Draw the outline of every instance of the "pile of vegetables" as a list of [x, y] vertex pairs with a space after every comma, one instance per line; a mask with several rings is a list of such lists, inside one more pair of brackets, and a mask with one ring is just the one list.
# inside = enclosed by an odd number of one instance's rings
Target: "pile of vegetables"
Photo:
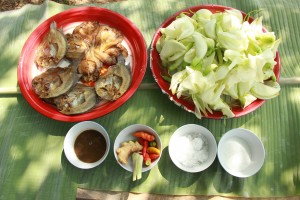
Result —
[[129, 141], [121, 143], [121, 147], [117, 149], [117, 153], [119, 162], [123, 164], [127, 164], [128, 162], [129, 156], [131, 155], [133, 166], [133, 182], [142, 178], [142, 167], [145, 166], [150, 166], [152, 162], [159, 158], [161, 153], [159, 147], [157, 146], [156, 137], [151, 134], [146, 132], [140, 131], [139, 131], [132, 134], [138, 140], [134, 141]]
[[240, 102], [240, 106], [244, 108], [257, 99], [268, 99], [273, 98], [279, 95], [280, 86], [277, 82], [273, 69], [276, 64], [275, 59], [280, 40], [276, 38], [274, 33], [263, 31], [262, 21], [262, 17], [257, 18], [251, 23], [248, 22], [248, 14], [244, 19], [241, 12], [233, 9], [222, 12], [213, 13], [206, 9], [200, 9], [196, 13], [192, 13], [191, 17], [185, 13], [181, 13], [169, 26], [160, 29], [162, 35], [156, 45], [156, 48], [159, 53], [163, 65], [168, 72], [167, 76], [163, 75], [163, 78], [170, 81], [170, 91], [179, 98], [182, 96], [190, 98], [195, 103], [195, 115], [199, 118], [215, 111], [221, 111], [224, 116], [231, 117], [235, 116], [231, 109], [230, 101], [237, 100]]

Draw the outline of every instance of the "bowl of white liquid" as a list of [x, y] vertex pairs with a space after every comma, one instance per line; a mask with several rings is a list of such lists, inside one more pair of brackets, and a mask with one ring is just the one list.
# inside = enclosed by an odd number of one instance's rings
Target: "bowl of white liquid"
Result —
[[241, 128], [237, 128], [229, 131], [224, 134], [220, 140], [218, 146], [218, 153], [217, 153], [219, 161], [223, 168], [230, 174], [234, 176], [243, 178], [251, 176], [255, 174], [260, 170], [263, 165], [265, 157], [265, 151], [264, 146], [262, 142], [258, 137], [258, 136], [249, 130]]

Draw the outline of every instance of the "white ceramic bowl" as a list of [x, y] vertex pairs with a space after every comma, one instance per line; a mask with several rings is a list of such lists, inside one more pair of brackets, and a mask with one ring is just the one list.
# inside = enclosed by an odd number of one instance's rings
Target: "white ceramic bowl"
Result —
[[[108, 154], [110, 147], [110, 141], [109, 136], [107, 132], [102, 126], [95, 122], [91, 121], [85, 121], [76, 124], [69, 130], [65, 138], [64, 143], [64, 152], [66, 156], [70, 163], [79, 168], [84, 169], [89, 169], [97, 166], [101, 164], [106, 158]], [[76, 155], [74, 149], [74, 145], [76, 138], [83, 132], [87, 130], [95, 130], [101, 133], [104, 137], [106, 141], [106, 150], [104, 154], [101, 159], [95, 162], [91, 163], [87, 163], [80, 160]]]
[[243, 178], [251, 176], [258, 172], [261, 168], [264, 162], [265, 157], [265, 153], [264, 146], [260, 139], [254, 133], [249, 130], [241, 128], [237, 128], [229, 131], [224, 134], [220, 140], [218, 146], [218, 158], [220, 163], [225, 170], [230, 174], [234, 176]]
[[133, 166], [131, 156], [129, 156], [128, 162], [126, 165], [119, 162], [118, 159], [116, 151], [121, 145], [124, 142], [131, 141], [129, 140], [137, 141], [137, 138], [131, 135], [134, 133], [138, 131], [143, 131], [151, 134], [155, 136], [155, 139], [157, 144], [157, 148], [160, 149], [160, 157], [151, 163], [151, 165], [147, 166], [143, 165], [142, 172], [148, 171], [149, 170], [155, 166], [158, 163], [162, 153], [162, 143], [159, 136], [156, 132], [156, 131], [151, 128], [151, 127], [141, 124], [134, 124], [125, 128], [120, 132], [115, 140], [114, 145], [114, 154], [117, 161], [121, 167], [130, 172], [134, 171], [133, 170]]
[[212, 164], [216, 157], [217, 151], [217, 144], [215, 139], [211, 132], [207, 129], [199, 125], [193, 124], [188, 124], [179, 128], [175, 131], [171, 137], [169, 144], [169, 154], [173, 163], [179, 168], [184, 171], [193, 173], [202, 171], [208, 168]]

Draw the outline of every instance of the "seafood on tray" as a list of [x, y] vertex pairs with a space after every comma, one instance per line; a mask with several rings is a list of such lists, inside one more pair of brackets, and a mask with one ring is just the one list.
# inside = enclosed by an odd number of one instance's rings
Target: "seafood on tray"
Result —
[[100, 61], [98, 59], [95, 55], [93, 49], [94, 51], [94, 47], [92, 47], [86, 52], [85, 56], [80, 62], [78, 66], [78, 73], [82, 74], [81, 79], [84, 82], [96, 81], [99, 78], [100, 74], [100, 70], [102, 69], [103, 65], [104, 64]]
[[121, 64], [117, 64], [113, 66], [112, 66], [103, 74], [100, 77], [95, 84], [96, 93], [103, 99], [111, 101], [111, 100], [115, 100], [117, 99], [125, 93], [129, 87], [131, 83], [131, 73], [127, 67], [125, 65]]
[[103, 65], [110, 66], [116, 64], [118, 56], [123, 55], [121, 56], [127, 57], [128, 55], [127, 49], [121, 44], [124, 39], [123, 34], [119, 31], [106, 25], [102, 25], [97, 22], [93, 21], [94, 22], [85, 22], [78, 26], [73, 30], [72, 34], [68, 34], [67, 39], [68, 48], [67, 53], [67, 57], [74, 60], [79, 59], [78, 71], [81, 75], [81, 80], [85, 82], [96, 81], [99, 77], [100, 71]]
[[95, 21], [88, 21], [80, 24], [81, 25], [76, 26], [72, 33], [70, 33], [66, 34], [67, 44], [68, 50], [67, 48], [66, 57], [70, 59], [80, 59], [84, 56], [86, 51], [92, 46], [94, 45], [96, 35], [98, 34], [99, 30], [99, 23]]
[[96, 105], [97, 101], [97, 96], [93, 87], [86, 86], [82, 84], [76, 84], [76, 86], [66, 93], [53, 99], [53, 102], [61, 113], [70, 115], [71, 114], [76, 114], [85, 112], [91, 109]]
[[57, 29], [56, 24], [55, 22], [52, 22], [50, 26], [50, 30], [49, 32], [38, 47], [37, 51], [37, 55], [35, 61], [38, 67], [48, 69], [48, 68], [56, 66], [64, 57], [66, 53], [67, 47], [67, 42], [65, 37], [61, 29]]
[[124, 57], [128, 57], [128, 53], [126, 49], [121, 43], [123, 41], [124, 37], [122, 33], [116, 29], [112, 28], [108, 26], [101, 26], [99, 32], [96, 37], [95, 43], [96, 43], [94, 51], [95, 52], [95, 56], [102, 62], [108, 65], [116, 64], [117, 62], [117, 58], [120, 54]]
[[77, 80], [77, 74], [74, 69], [73, 67], [64, 68], [58, 67], [54, 68], [51, 68], [37, 76], [32, 80], [32, 86], [36, 94], [41, 98], [49, 98], [56, 97], [65, 93], [68, 91], [76, 84]]
[[58, 29], [55, 22], [51, 23], [49, 32], [38, 46], [35, 61], [38, 68], [43, 70], [41, 74], [33, 78], [32, 83], [32, 87], [35, 93], [46, 102], [55, 105], [59, 112], [68, 115], [78, 114], [86, 112], [93, 108], [101, 101], [114, 101], [121, 97], [130, 87], [132, 78], [130, 66], [125, 65], [125, 60], [128, 56], [128, 50], [123, 46], [124, 36], [121, 32], [116, 29], [106, 25], [101, 24], [96, 21], [86, 21], [75, 27], [72, 33], [64, 34], [61, 29]]

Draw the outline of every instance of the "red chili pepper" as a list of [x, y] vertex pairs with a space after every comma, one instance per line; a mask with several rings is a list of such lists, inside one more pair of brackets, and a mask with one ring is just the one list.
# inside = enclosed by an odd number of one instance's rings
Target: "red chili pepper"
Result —
[[147, 167], [148, 166], [151, 164], [151, 158], [150, 158], [148, 153], [145, 153], [144, 159], [144, 163]]
[[144, 139], [140, 138], [138, 138], [138, 141], [140, 145], [144, 146]]
[[148, 147], [148, 141], [147, 140], [143, 140], [143, 144], [142, 147], [143, 145], [142, 154], [144, 158], [145, 159]]
[[155, 159], [159, 158], [160, 154], [150, 153], [149, 156], [151, 160], [152, 161], [157, 160]]
[[152, 135], [148, 133], [140, 131], [136, 132], [132, 135], [139, 138], [143, 138], [145, 140], [150, 141], [154, 141], [155, 140], [155, 136]]

